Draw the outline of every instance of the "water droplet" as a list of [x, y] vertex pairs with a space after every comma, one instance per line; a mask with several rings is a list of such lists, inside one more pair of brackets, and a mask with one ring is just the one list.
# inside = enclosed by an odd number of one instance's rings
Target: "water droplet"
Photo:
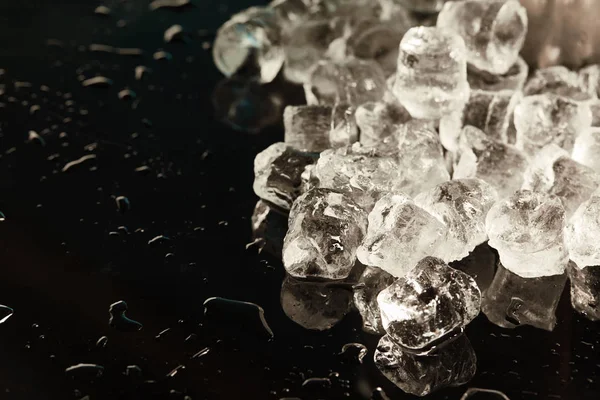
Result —
[[327, 388], [331, 387], [331, 380], [328, 378], [324, 378], [312, 377], [314, 378], [309, 378], [305, 380], [302, 384], [302, 387], [314, 387]]
[[160, 340], [164, 338], [171, 330], [171, 328], [167, 328], [158, 333], [155, 337], [156, 340]]
[[118, 211], [122, 213], [129, 211], [131, 208], [131, 204], [128, 198], [124, 196], [117, 196], [115, 200], [117, 208]]
[[6, 219], [6, 217], [4, 213], [0, 211], [0, 222], [4, 222]]
[[263, 331], [267, 333], [272, 338], [274, 334], [267, 322], [264, 315], [264, 309], [258, 305], [253, 303], [240, 301], [217, 297], [211, 297], [204, 302], [204, 314], [207, 319], [222, 322], [234, 322], [244, 326], [246, 328], [250, 327], [246, 324], [253, 320], [260, 325]]
[[133, 90], [129, 89], [124, 89], [120, 91], [119, 90], [118, 97], [121, 100], [129, 100], [134, 99], [138, 96], [137, 95]]
[[184, 31], [182, 25], [176, 24], [168, 28], [164, 33], [163, 38], [166, 43], [170, 43], [176, 41], [180, 41], [187, 42], [189, 39], [188, 35]]
[[98, 5], [94, 11], [95, 14], [103, 16], [107, 16], [111, 14], [111, 9], [108, 7], [104, 5]]
[[42, 137], [36, 132], [32, 130], [30, 130], [28, 134], [27, 144], [28, 143], [37, 143], [41, 145], [41, 146], [45, 146], [46, 144], [45, 139]]
[[190, 0], [155, 0], [150, 3], [149, 8], [151, 10], [155, 10], [163, 8], [166, 9], [174, 9], [183, 8], [191, 5]]
[[191, 358], [193, 359], [200, 358], [208, 354], [209, 354], [210, 350], [211, 349], [207, 347], [203, 349], [194, 354]]
[[342, 349], [340, 354], [344, 354], [351, 349], [357, 349], [358, 353], [357, 358], [360, 363], [362, 363], [364, 358], [367, 354], [368, 350], [366, 346], [360, 343], [348, 343], [343, 345]]
[[1, 324], [5, 322], [13, 315], [14, 311], [12, 308], [4, 305], [0, 305], [0, 324]]
[[168, 61], [172, 59], [173, 58], [171, 54], [168, 52], [161, 50], [157, 51], [153, 54], [154, 61], [155, 60], [166, 60]]
[[179, 371], [180, 371], [186, 368], [185, 365], [179, 365], [171, 371], [165, 376], [169, 377], [173, 377], [179, 373]]
[[100, 365], [96, 364], [85, 363], [81, 363], [69, 367], [65, 369], [65, 373], [75, 378], [90, 380], [101, 377], [104, 371], [104, 367]]
[[90, 44], [89, 47], [89, 51], [93, 52], [108, 53], [114, 53], [116, 49], [112, 46], [103, 44]]
[[96, 347], [101, 348], [105, 348], [108, 342], [108, 338], [107, 336], [103, 336], [99, 338], [96, 343]]
[[135, 79], [138, 80], [142, 80], [151, 70], [148, 68], [144, 66], [136, 66], [135, 69]]
[[128, 308], [127, 303], [123, 301], [119, 301], [110, 305], [109, 310], [110, 317], [109, 321], [109, 325], [121, 331], [138, 331], [142, 329], [142, 324], [138, 322], [127, 317], [125, 314]]
[[109, 87], [113, 85], [113, 81], [110, 79], [106, 77], [102, 76], [98, 76], [91, 78], [87, 79], [82, 82], [82, 86], [87, 87], [92, 87], [105, 88]]
[[170, 240], [171, 239], [167, 237], [162, 235], [159, 235], [155, 237], [148, 241], [148, 245], [152, 246], [160, 244]]
[[62, 172], [66, 172], [74, 167], [78, 166], [84, 163], [89, 160], [96, 159], [96, 155], [94, 154], [90, 154], [82, 157], [76, 160], [72, 161], [68, 163], [62, 168]]
[[126, 376], [135, 377], [141, 377], [142, 373], [142, 369], [139, 366], [135, 365], [130, 365], [126, 367], [125, 374]]

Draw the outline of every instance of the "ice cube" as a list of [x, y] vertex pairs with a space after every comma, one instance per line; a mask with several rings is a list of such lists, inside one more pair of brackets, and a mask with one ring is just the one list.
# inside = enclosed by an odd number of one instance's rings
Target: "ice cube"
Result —
[[531, 278], [562, 274], [568, 261], [568, 254], [564, 241], [563, 231], [565, 216], [564, 208], [560, 200], [557, 196], [526, 190], [519, 190], [510, 197], [496, 203], [490, 210], [486, 218], [486, 230], [489, 237], [489, 245], [498, 251], [501, 262], [506, 269], [524, 278]]
[[467, 51], [467, 61], [478, 69], [497, 74], [505, 74], [517, 60], [524, 43], [528, 22], [526, 9], [516, 0], [490, 0], [484, 1], [472, 0], [446, 2], [438, 15], [437, 26], [454, 32], [461, 36], [465, 42]]
[[233, 16], [218, 30], [213, 47], [213, 58], [216, 65], [221, 72], [228, 77], [233, 75], [242, 69], [249, 70], [263, 82], [271, 82], [279, 72], [284, 61], [281, 32], [276, 14], [270, 7], [252, 7]]
[[392, 0], [392, 1], [401, 5], [414, 12], [419, 13], [436, 13], [440, 11], [447, 0]]
[[579, 71], [579, 78], [583, 86], [592, 97], [596, 97], [600, 96], [600, 64], [594, 64], [584, 68]]
[[570, 152], [577, 135], [590, 127], [592, 120], [591, 110], [588, 104], [577, 102], [565, 98], [546, 94], [541, 95], [529, 96], [523, 98], [516, 107], [514, 113], [514, 123], [517, 131], [516, 146], [530, 155], [534, 155], [538, 150], [550, 143], [554, 143]]
[[526, 81], [529, 71], [529, 65], [519, 56], [517, 60], [509, 69], [508, 72], [500, 75], [492, 74], [488, 72], [480, 70], [471, 65], [468, 65], [467, 70], [467, 79], [470, 86], [471, 90], [500, 91], [504, 90], [517, 91], [521, 91]]
[[397, 71], [393, 91], [398, 99], [414, 118], [429, 119], [439, 119], [445, 114], [461, 109], [467, 101], [469, 96], [469, 87], [466, 77], [466, 49], [463, 39], [455, 33], [435, 27], [425, 27], [421, 26], [410, 29], [404, 36], [400, 44]]
[[553, 66], [546, 68], [538, 69], [528, 81], [524, 88], [524, 94], [528, 96], [544, 94], [561, 97], [566, 100], [581, 102], [586, 102], [590, 100], [594, 97], [589, 93], [589, 89], [584, 82], [575, 71], [572, 71], [563, 66]]
[[511, 145], [492, 139], [479, 129], [471, 126], [464, 126], [459, 141], [459, 162], [454, 166], [453, 179], [468, 178], [480, 178], [495, 188], [498, 193], [499, 198], [507, 197], [519, 189], [523, 183], [523, 172], [529, 163], [523, 152]]
[[338, 17], [333, 19], [309, 20], [297, 25], [293, 30], [286, 34], [284, 42], [285, 50], [285, 56], [284, 75], [287, 80], [297, 83], [305, 83], [309, 80], [311, 69], [318, 61], [325, 58], [330, 45], [335, 39], [343, 35], [344, 25], [344, 21]]
[[434, 354], [421, 356], [409, 353], [396, 343], [394, 338], [388, 334], [381, 338], [376, 349], [374, 358], [376, 366], [388, 379], [405, 392], [419, 396], [424, 396], [443, 388], [463, 385], [472, 379], [475, 374], [477, 361], [475, 352], [465, 335], [461, 335]]
[[380, 101], [378, 102], [370, 102], [360, 105], [356, 110], [355, 116], [357, 125], [360, 129], [360, 143], [366, 146], [383, 146], [384, 149], [388, 146], [387, 141], [393, 141], [391, 137], [400, 130], [400, 125], [411, 119], [410, 114], [398, 103], [392, 103]]
[[494, 277], [498, 263], [498, 254], [486, 243], [479, 245], [465, 258], [449, 263], [449, 266], [468, 274], [475, 280], [481, 292], [484, 293], [490, 285]]
[[573, 160], [566, 154], [562, 154], [554, 145], [543, 148], [533, 160], [530, 167], [525, 171], [523, 189], [549, 193], [560, 198], [564, 206], [566, 218], [570, 218], [580, 204], [587, 200], [600, 185], [600, 174], [592, 169]]
[[522, 98], [521, 92], [504, 91], [494, 92], [486, 91], [472, 90], [469, 100], [462, 113], [462, 125], [470, 125], [482, 130], [492, 139], [506, 143], [508, 142], [507, 130], [514, 113], [515, 108]]
[[315, 157], [307, 153], [300, 152], [291, 148], [285, 143], [275, 143], [257, 155], [254, 162], [254, 166], [255, 178], [253, 187], [255, 192], [259, 197], [272, 203], [284, 209], [289, 210], [297, 196], [300, 194], [301, 176], [306, 166], [315, 162]]
[[260, 199], [256, 204], [251, 220], [252, 224], [253, 244], [257, 246], [260, 251], [266, 251], [278, 257], [281, 257], [283, 244], [283, 240], [287, 231], [287, 215], [283, 211], [271, 204]]
[[568, 273], [570, 281], [571, 302], [573, 309], [582, 314], [592, 321], [596, 321], [600, 320], [600, 307], [598, 307], [600, 303], [600, 265], [588, 266], [584, 268], [580, 268], [570, 263], [568, 269]]
[[593, 169], [596, 173], [600, 173], [600, 157], [597, 156], [600, 154], [600, 127], [592, 127], [580, 133], [575, 140], [573, 148], [572, 158], [576, 161]]
[[356, 250], [362, 241], [366, 231], [367, 217], [364, 211], [347, 195], [337, 191], [329, 189], [316, 188], [302, 195], [295, 201], [289, 216], [289, 230], [284, 240], [283, 255], [283, 264], [290, 275], [297, 278], [344, 279], [349, 275], [356, 260]]
[[418, 262], [417, 266], [378, 294], [377, 301], [380, 309], [383, 326], [387, 333], [400, 345], [409, 351], [423, 353], [427, 352], [450, 336], [459, 331], [479, 314], [481, 294], [474, 279], [465, 273], [451, 268], [440, 259], [432, 257], [427, 257]]
[[323, 105], [304, 105], [302, 106], [287, 106], [284, 111], [285, 143], [289, 146], [301, 151], [314, 152], [320, 152], [331, 147], [354, 143], [358, 138], [358, 130], [353, 118], [347, 106], [339, 105], [334, 107]]
[[417, 262], [428, 255], [433, 254], [439, 242], [446, 235], [447, 227], [426, 211], [420, 208], [406, 195], [390, 193], [381, 198], [375, 205], [368, 217], [368, 230], [363, 242], [357, 252], [357, 257], [363, 264], [380, 268], [396, 277], [402, 277], [417, 265]]
[[579, 268], [600, 265], [600, 243], [597, 238], [600, 238], [600, 189], [592, 194], [590, 198], [581, 204], [577, 209], [571, 218], [565, 230], [565, 239], [571, 260], [575, 262]]
[[322, 60], [313, 66], [310, 72], [308, 82], [304, 84], [305, 95], [308, 104], [334, 105], [340, 103], [356, 106], [369, 101], [377, 101], [383, 98], [387, 86], [385, 75], [380, 66], [372, 60], [351, 59], [342, 63], [326, 60]]
[[531, 278], [524, 278], [508, 270], [500, 264], [492, 283], [486, 292], [482, 302], [482, 311], [492, 323], [505, 328], [514, 328], [521, 325], [528, 325], [547, 330], [552, 331], [556, 324], [556, 317], [555, 312], [565, 286], [567, 278], [566, 273], [556, 275]]
[[433, 188], [419, 194], [414, 200], [415, 204], [427, 211], [448, 227], [446, 234], [437, 248], [435, 255], [448, 262], [464, 258], [478, 245], [486, 241], [485, 222], [486, 215], [498, 197], [496, 190], [486, 182], [476, 179], [456, 179], [439, 184]]
[[294, 26], [305, 20], [311, 11], [310, 2], [305, 0], [274, 0], [268, 5], [274, 12], [279, 20], [279, 24], [284, 28], [287, 26], [293, 25]]
[[394, 282], [395, 278], [390, 274], [377, 267], [366, 267], [359, 279], [358, 283], [354, 287], [354, 303], [356, 307], [361, 315], [363, 323], [363, 330], [369, 333], [376, 334], [385, 334], [381, 320], [381, 316], [377, 300], [378, 294]]
[[281, 294], [280, 298], [283, 311], [291, 320], [306, 329], [322, 331], [327, 330], [331, 328], [343, 319], [343, 318], [350, 310], [352, 298], [350, 291], [344, 288], [328, 286], [326, 282], [312, 282], [297, 280], [290, 276], [286, 276], [281, 287]]

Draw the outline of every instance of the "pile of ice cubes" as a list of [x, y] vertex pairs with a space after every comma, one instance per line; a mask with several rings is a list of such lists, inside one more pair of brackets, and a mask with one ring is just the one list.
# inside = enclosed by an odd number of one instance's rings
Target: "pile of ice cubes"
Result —
[[[353, 283], [355, 306], [362, 315], [366, 331], [382, 335], [374, 360], [383, 373], [406, 392], [422, 396], [442, 387], [464, 384], [475, 374], [476, 355], [462, 330], [482, 311], [491, 322], [503, 327], [529, 325], [552, 331], [556, 323], [555, 309], [569, 277], [573, 308], [591, 319], [600, 319], [600, 64], [575, 71], [559, 66], [531, 71], [519, 55], [527, 30], [527, 13], [517, 0], [277, 0], [265, 7], [254, 7], [236, 15], [219, 30], [214, 47], [215, 63], [225, 75], [242, 74], [265, 84], [279, 75], [304, 87], [307, 105], [289, 106], [284, 111], [285, 141], [271, 145], [256, 157], [254, 190], [261, 199], [253, 217], [254, 229], [269, 237], [267, 224], [288, 217], [288, 230], [282, 244], [275, 248], [292, 280], [325, 282], [336, 281]], [[287, 283], [285, 299], [297, 302], [317, 289]], [[303, 325], [330, 326], [332, 312], [324, 325], [304, 314]]]

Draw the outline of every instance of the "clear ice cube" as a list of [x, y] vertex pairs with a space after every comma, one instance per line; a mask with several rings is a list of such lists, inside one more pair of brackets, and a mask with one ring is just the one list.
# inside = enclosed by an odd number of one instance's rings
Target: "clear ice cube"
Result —
[[532, 278], [524, 278], [506, 269], [500, 264], [492, 283], [486, 292], [482, 302], [482, 311], [492, 323], [505, 328], [514, 328], [521, 325], [528, 325], [549, 331], [553, 330], [556, 324], [556, 310], [567, 280], [567, 274], [563, 272], [562, 274]]
[[573, 309], [582, 314], [592, 321], [596, 321], [600, 320], [600, 266], [589, 266], [584, 268], [580, 268], [570, 263], [568, 269], [570, 284], [571, 302]]
[[326, 149], [356, 142], [358, 138], [358, 129], [354, 120], [352, 111], [349, 107], [341, 105], [332, 107], [325, 105], [302, 105], [300, 106], [287, 106], [284, 111], [285, 143], [295, 149], [308, 152], [320, 152]]
[[521, 91], [522, 90], [528, 76], [529, 70], [528, 64], [519, 56], [517, 60], [506, 73], [498, 75], [489, 73], [485, 71], [479, 70], [472, 65], [468, 65], [467, 72], [467, 79], [470, 86], [471, 90], [500, 91], [504, 90], [517, 91]]
[[592, 127], [585, 130], [579, 134], [575, 140], [572, 153], [572, 158], [576, 161], [591, 168], [598, 173], [600, 173], [600, 157], [597, 156], [600, 154], [600, 127]]
[[386, 90], [386, 77], [380, 66], [372, 60], [351, 59], [342, 63], [326, 60], [321, 60], [311, 68], [309, 79], [304, 85], [305, 96], [308, 104], [334, 105], [340, 103], [357, 106], [363, 103], [382, 99]]
[[504, 198], [509, 196], [521, 187], [523, 183], [523, 172], [528, 165], [528, 161], [524, 153], [513, 146], [493, 139], [477, 128], [470, 126], [464, 126], [459, 141], [459, 156], [458, 163], [454, 166], [453, 179], [470, 178], [480, 178], [495, 188], [498, 193], [499, 198]]
[[522, 98], [521, 92], [506, 91], [492, 92], [488, 91], [472, 90], [469, 100], [462, 113], [462, 125], [470, 125], [478, 128], [485, 132], [491, 138], [505, 143], [509, 142], [507, 132], [509, 127], [510, 121], [513, 117], [515, 108]]
[[505, 74], [517, 60], [524, 43], [527, 30], [528, 22], [526, 9], [516, 0], [464, 0], [447, 2], [438, 15], [437, 26], [454, 32], [461, 36], [465, 42], [467, 51], [467, 62], [479, 69], [495, 74]]
[[418, 262], [417, 266], [378, 294], [377, 301], [380, 309], [383, 326], [386, 331], [400, 346], [409, 351], [425, 354], [438, 344], [459, 331], [478, 315], [480, 310], [481, 294], [474, 279], [465, 273], [451, 268], [440, 259], [432, 257], [427, 257]]
[[429, 255], [434, 253], [437, 246], [446, 233], [447, 227], [426, 211], [415, 205], [413, 201], [406, 195], [389, 193], [378, 201], [368, 217], [368, 230], [363, 242], [357, 252], [357, 257], [363, 264], [380, 268], [396, 277], [402, 277], [409, 271], [416, 266], [418, 261]]
[[427, 119], [437, 119], [453, 111], [461, 109], [468, 100], [469, 94], [469, 87], [466, 77], [466, 49], [463, 39], [455, 33], [435, 27], [425, 27], [421, 26], [410, 29], [404, 36], [400, 44], [397, 71], [393, 90], [396, 97], [414, 118]]
[[533, 155], [540, 149], [548, 144], [553, 143], [571, 152], [576, 136], [591, 126], [592, 117], [590, 108], [588, 104], [574, 101], [562, 97], [545, 94], [524, 97], [515, 108], [514, 115], [514, 122], [517, 134], [516, 141], [516, 146], [524, 151], [529, 155]]
[[388, 146], [387, 141], [393, 141], [391, 137], [400, 130], [400, 125], [411, 119], [410, 114], [398, 103], [392, 103], [380, 101], [378, 102], [370, 102], [362, 104], [356, 110], [355, 116], [357, 125], [360, 129], [360, 143], [366, 146], [384, 146], [384, 148]]
[[448, 262], [464, 258], [478, 245], [486, 241], [485, 221], [486, 215], [498, 197], [496, 190], [489, 184], [480, 179], [460, 179], [452, 180], [439, 184], [433, 188], [417, 195], [414, 200], [415, 204], [427, 211], [448, 227], [445, 235], [436, 250], [435, 255]]
[[585, 102], [591, 100], [594, 96], [589, 93], [589, 90], [585, 83], [580, 77], [577, 72], [570, 70], [563, 66], [553, 66], [551, 67], [543, 68], [536, 70], [532, 77], [529, 79], [524, 88], [524, 94], [527, 96], [546, 94], [561, 97], [572, 101]]
[[465, 384], [475, 376], [477, 359], [475, 352], [465, 335], [461, 335], [434, 354], [421, 356], [409, 353], [396, 343], [392, 335], [387, 334], [381, 338], [375, 351], [374, 359], [377, 367], [386, 377], [404, 392], [418, 396], [425, 396], [445, 387], [459, 386]]
[[352, 299], [350, 291], [344, 288], [329, 286], [324, 282], [310, 282], [298, 280], [290, 276], [286, 276], [282, 285], [280, 299], [283, 311], [291, 320], [306, 329], [322, 331], [327, 330], [331, 328], [343, 319], [344, 316], [350, 311]]
[[353, 289], [354, 295], [354, 304], [361, 315], [363, 330], [369, 333], [376, 334], [385, 334], [381, 320], [381, 316], [377, 300], [378, 294], [394, 282], [395, 278], [390, 274], [377, 267], [366, 267]]
[[316, 188], [300, 196], [295, 202], [290, 212], [288, 232], [284, 240], [283, 255], [283, 264], [290, 275], [297, 278], [315, 278], [337, 280], [346, 278], [350, 273], [356, 259], [356, 250], [362, 241], [366, 231], [367, 215], [348, 195], [329, 189]]
[[285, 143], [275, 143], [257, 155], [254, 162], [255, 181], [253, 185], [254, 191], [259, 197], [287, 210], [291, 208], [293, 202], [300, 193], [301, 182], [301, 176], [306, 166], [315, 162], [315, 156], [292, 149]]
[[489, 237], [489, 245], [498, 251], [501, 262], [506, 269], [524, 278], [531, 278], [563, 274], [565, 268], [569, 258], [564, 241], [563, 231], [565, 218], [565, 211], [560, 199], [556, 196], [527, 190], [519, 190], [510, 197], [497, 202], [489, 211], [486, 218], [486, 230]]
[[596, 97], [600, 96], [600, 64], [594, 64], [581, 69], [578, 74], [580, 79], [583, 86], [592, 97]]
[[591, 197], [579, 206], [569, 221], [565, 230], [565, 238], [571, 261], [576, 263], [579, 268], [600, 265], [600, 243], [597, 238], [600, 238], [600, 190], [596, 190]]
[[228, 77], [233, 75], [242, 69], [247, 69], [259, 77], [261, 82], [271, 82], [279, 72], [284, 62], [284, 51], [282, 45], [281, 29], [275, 12], [270, 7], [252, 7], [233, 16], [218, 30], [213, 47], [213, 58], [216, 65], [221, 72]]

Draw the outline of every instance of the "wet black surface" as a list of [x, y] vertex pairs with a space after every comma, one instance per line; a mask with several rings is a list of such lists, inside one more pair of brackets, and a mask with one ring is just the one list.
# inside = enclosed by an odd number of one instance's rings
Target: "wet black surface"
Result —
[[[368, 399], [378, 385], [393, 399], [412, 399], [393, 386], [373, 365], [372, 357], [378, 337], [361, 332], [359, 315], [353, 311], [329, 331], [308, 331], [288, 318], [279, 304], [284, 272], [279, 259], [246, 244], [253, 240], [249, 222], [257, 199], [252, 190], [254, 154], [284, 136], [278, 125], [253, 136], [230, 129], [214, 117], [211, 93], [222, 78], [213, 65], [209, 47], [215, 30], [233, 12], [259, 2], [200, 0], [182, 10], [149, 10], [146, 0], [105, 2], [113, 11], [108, 17], [93, 14], [97, 3], [77, 1], [4, 2], [0, 7], [0, 83], [4, 86], [0, 101], [0, 211], [7, 217], [0, 225], [0, 303], [12, 307], [16, 313], [0, 326], [0, 399], [132, 399], [167, 398], [220, 399], [339, 398]], [[526, 327], [508, 331], [491, 325], [482, 314], [466, 330], [478, 358], [478, 373], [469, 385], [436, 393], [431, 399], [458, 399], [468, 386], [502, 390], [512, 399], [596, 399], [600, 393], [600, 327], [571, 312], [567, 290], [558, 310], [558, 325], [553, 333]], [[222, 316], [217, 323], [203, 315], [204, 301], [213, 296], [260, 304], [274, 338], [244, 319]], [[144, 325], [141, 330], [109, 327], [109, 306], [121, 299], [128, 304], [127, 317]], [[164, 43], [162, 32], [177, 22], [190, 34], [188, 43]], [[340, 353], [344, 343], [364, 343], [370, 350], [363, 363]], [[122, 48], [141, 48], [144, 54], [136, 56], [88, 50], [93, 43]], [[65, 369], [82, 362], [104, 366], [103, 374], [65, 374]], [[81, 81], [98, 75], [108, 77], [113, 83], [105, 87], [83, 87]], [[152, 70], [141, 80], [135, 80], [135, 67], [142, 65]], [[161, 49], [171, 54], [173, 59], [154, 60], [153, 54]], [[137, 97], [120, 100], [118, 93], [128, 87]], [[307, 378], [330, 378], [330, 386], [316, 379], [304, 385]], [[91, 155], [77, 164], [62, 172], [66, 164]], [[95, 344], [103, 336], [109, 337], [105, 346]], [[30, 129], [41, 136], [28, 141]], [[296, 87], [290, 101], [298, 102]]]

